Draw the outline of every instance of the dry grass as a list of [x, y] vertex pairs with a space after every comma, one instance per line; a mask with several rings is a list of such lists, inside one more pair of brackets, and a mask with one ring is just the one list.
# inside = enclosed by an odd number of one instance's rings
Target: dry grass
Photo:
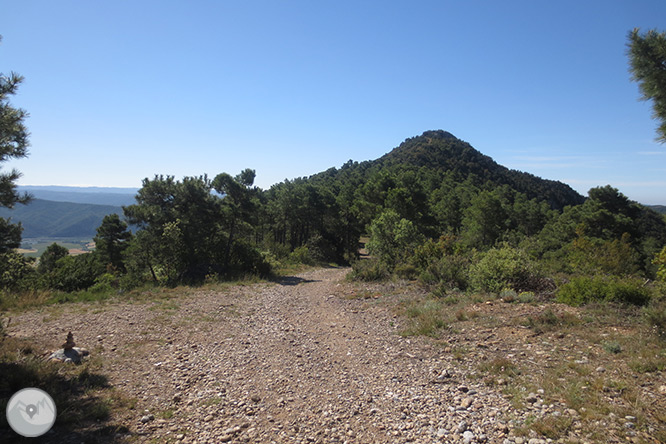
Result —
[[[101, 362], [95, 358], [80, 365], [65, 364], [46, 360], [34, 352], [41, 347], [27, 340], [0, 335], [0, 407], [4, 411], [11, 395], [22, 388], [29, 387], [39, 387], [51, 395], [58, 409], [58, 415], [53, 430], [57, 436], [67, 434], [69, 430], [76, 430], [82, 441], [95, 442], [111, 441], [116, 432], [125, 432], [128, 428], [112, 423], [111, 418], [114, 412], [132, 408], [134, 402], [119, 393], [110, 386], [106, 377], [101, 372]], [[0, 415], [0, 432], [9, 433], [5, 415]]]
[[[533, 298], [526, 298], [525, 303], [519, 305], [516, 298], [488, 301], [481, 297], [459, 296], [449, 305], [442, 299], [435, 300], [416, 297], [403, 303], [403, 313], [410, 323], [404, 334], [429, 336], [442, 339], [456, 334], [462, 340], [483, 345], [475, 350], [476, 368], [485, 382], [501, 389], [516, 409], [525, 409], [531, 405], [525, 401], [527, 394], [539, 391], [542, 404], [560, 406], [564, 410], [575, 411], [575, 416], [561, 415], [537, 415], [520, 425], [514, 432], [518, 435], [537, 435], [557, 441], [566, 442], [573, 436], [585, 438], [591, 442], [666, 442], [666, 377], [666, 341], [654, 325], [655, 314], [648, 316], [639, 309], [606, 304], [574, 308], [551, 302], [536, 304]], [[469, 353], [463, 358], [468, 362], [472, 359]], [[512, 350], [511, 356], [500, 350]], [[446, 334], [441, 330], [447, 325]]]

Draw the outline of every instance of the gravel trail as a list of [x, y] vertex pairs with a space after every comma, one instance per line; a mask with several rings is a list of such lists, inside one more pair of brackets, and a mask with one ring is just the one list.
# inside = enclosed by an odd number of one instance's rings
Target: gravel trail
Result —
[[381, 298], [369, 297], [359, 285], [344, 281], [348, 268], [315, 269], [274, 283], [232, 287], [224, 291], [196, 290], [176, 298], [139, 303], [115, 303], [98, 306], [81, 304], [56, 311], [44, 309], [15, 316], [9, 333], [19, 336], [34, 336], [34, 325], [41, 325], [39, 338], [52, 338], [48, 345], [55, 349], [70, 329], [78, 345], [89, 348], [112, 386], [137, 404], [122, 418], [112, 418], [129, 430], [114, 436], [115, 441], [203, 443], [225, 442], [298, 443], [359, 443], [508, 442], [510, 421], [518, 414], [497, 390], [467, 376], [470, 370], [439, 343], [428, 338], [405, 338], [398, 335], [400, 321]]

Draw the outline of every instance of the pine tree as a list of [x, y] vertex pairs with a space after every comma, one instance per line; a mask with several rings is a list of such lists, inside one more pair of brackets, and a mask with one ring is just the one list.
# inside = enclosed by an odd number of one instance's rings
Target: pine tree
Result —
[[[28, 132], [23, 122], [27, 115], [24, 110], [11, 106], [9, 102], [9, 96], [16, 94], [17, 88], [24, 78], [12, 72], [7, 76], [0, 72], [0, 163], [13, 159], [27, 157]], [[0, 207], [12, 208], [17, 203], [28, 203], [29, 195], [21, 195], [17, 192], [15, 183], [21, 174], [13, 168], [10, 172], [0, 172]], [[20, 246], [21, 236], [21, 228], [3, 219], [0, 223], [0, 254]]]
[[652, 100], [653, 108], [653, 118], [661, 122], [657, 130], [658, 135], [657, 140], [662, 143], [666, 142], [666, 32], [659, 33], [655, 30], [650, 30], [644, 34], [640, 34], [640, 30], [637, 28], [629, 33], [628, 53], [630, 58], [630, 71], [632, 75], [632, 80], [638, 81], [643, 100]]

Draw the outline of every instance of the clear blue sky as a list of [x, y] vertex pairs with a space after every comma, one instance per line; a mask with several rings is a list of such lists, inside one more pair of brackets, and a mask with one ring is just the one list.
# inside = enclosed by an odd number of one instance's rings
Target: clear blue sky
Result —
[[639, 101], [638, 85], [630, 81], [626, 51], [627, 34], [633, 27], [666, 29], [666, 0], [590, 1], [318, 1], [128, 0], [106, 1], [0, 0], [0, 73], [19, 72], [26, 79], [12, 103], [30, 112], [31, 156], [1, 166], [19, 168], [23, 185], [82, 185], [139, 187], [142, 179], [156, 174], [189, 175], [236, 173], [247, 167], [257, 169], [257, 184], [263, 188], [285, 179], [309, 175], [351, 160], [377, 159], [406, 139], [431, 129], [447, 130], [505, 166], [568, 183], [582, 194], [594, 186], [611, 184], [633, 199], [648, 204], [666, 204], [666, 146], [656, 143], [650, 103]]

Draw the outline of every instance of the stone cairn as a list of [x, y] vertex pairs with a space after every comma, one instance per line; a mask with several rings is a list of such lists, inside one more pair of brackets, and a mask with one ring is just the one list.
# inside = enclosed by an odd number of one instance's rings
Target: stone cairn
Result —
[[72, 332], [70, 331], [67, 336], [66, 341], [61, 347], [62, 348], [54, 352], [49, 356], [48, 360], [55, 360], [68, 363], [80, 364], [85, 356], [90, 355], [87, 349], [77, 347], [74, 341]]

